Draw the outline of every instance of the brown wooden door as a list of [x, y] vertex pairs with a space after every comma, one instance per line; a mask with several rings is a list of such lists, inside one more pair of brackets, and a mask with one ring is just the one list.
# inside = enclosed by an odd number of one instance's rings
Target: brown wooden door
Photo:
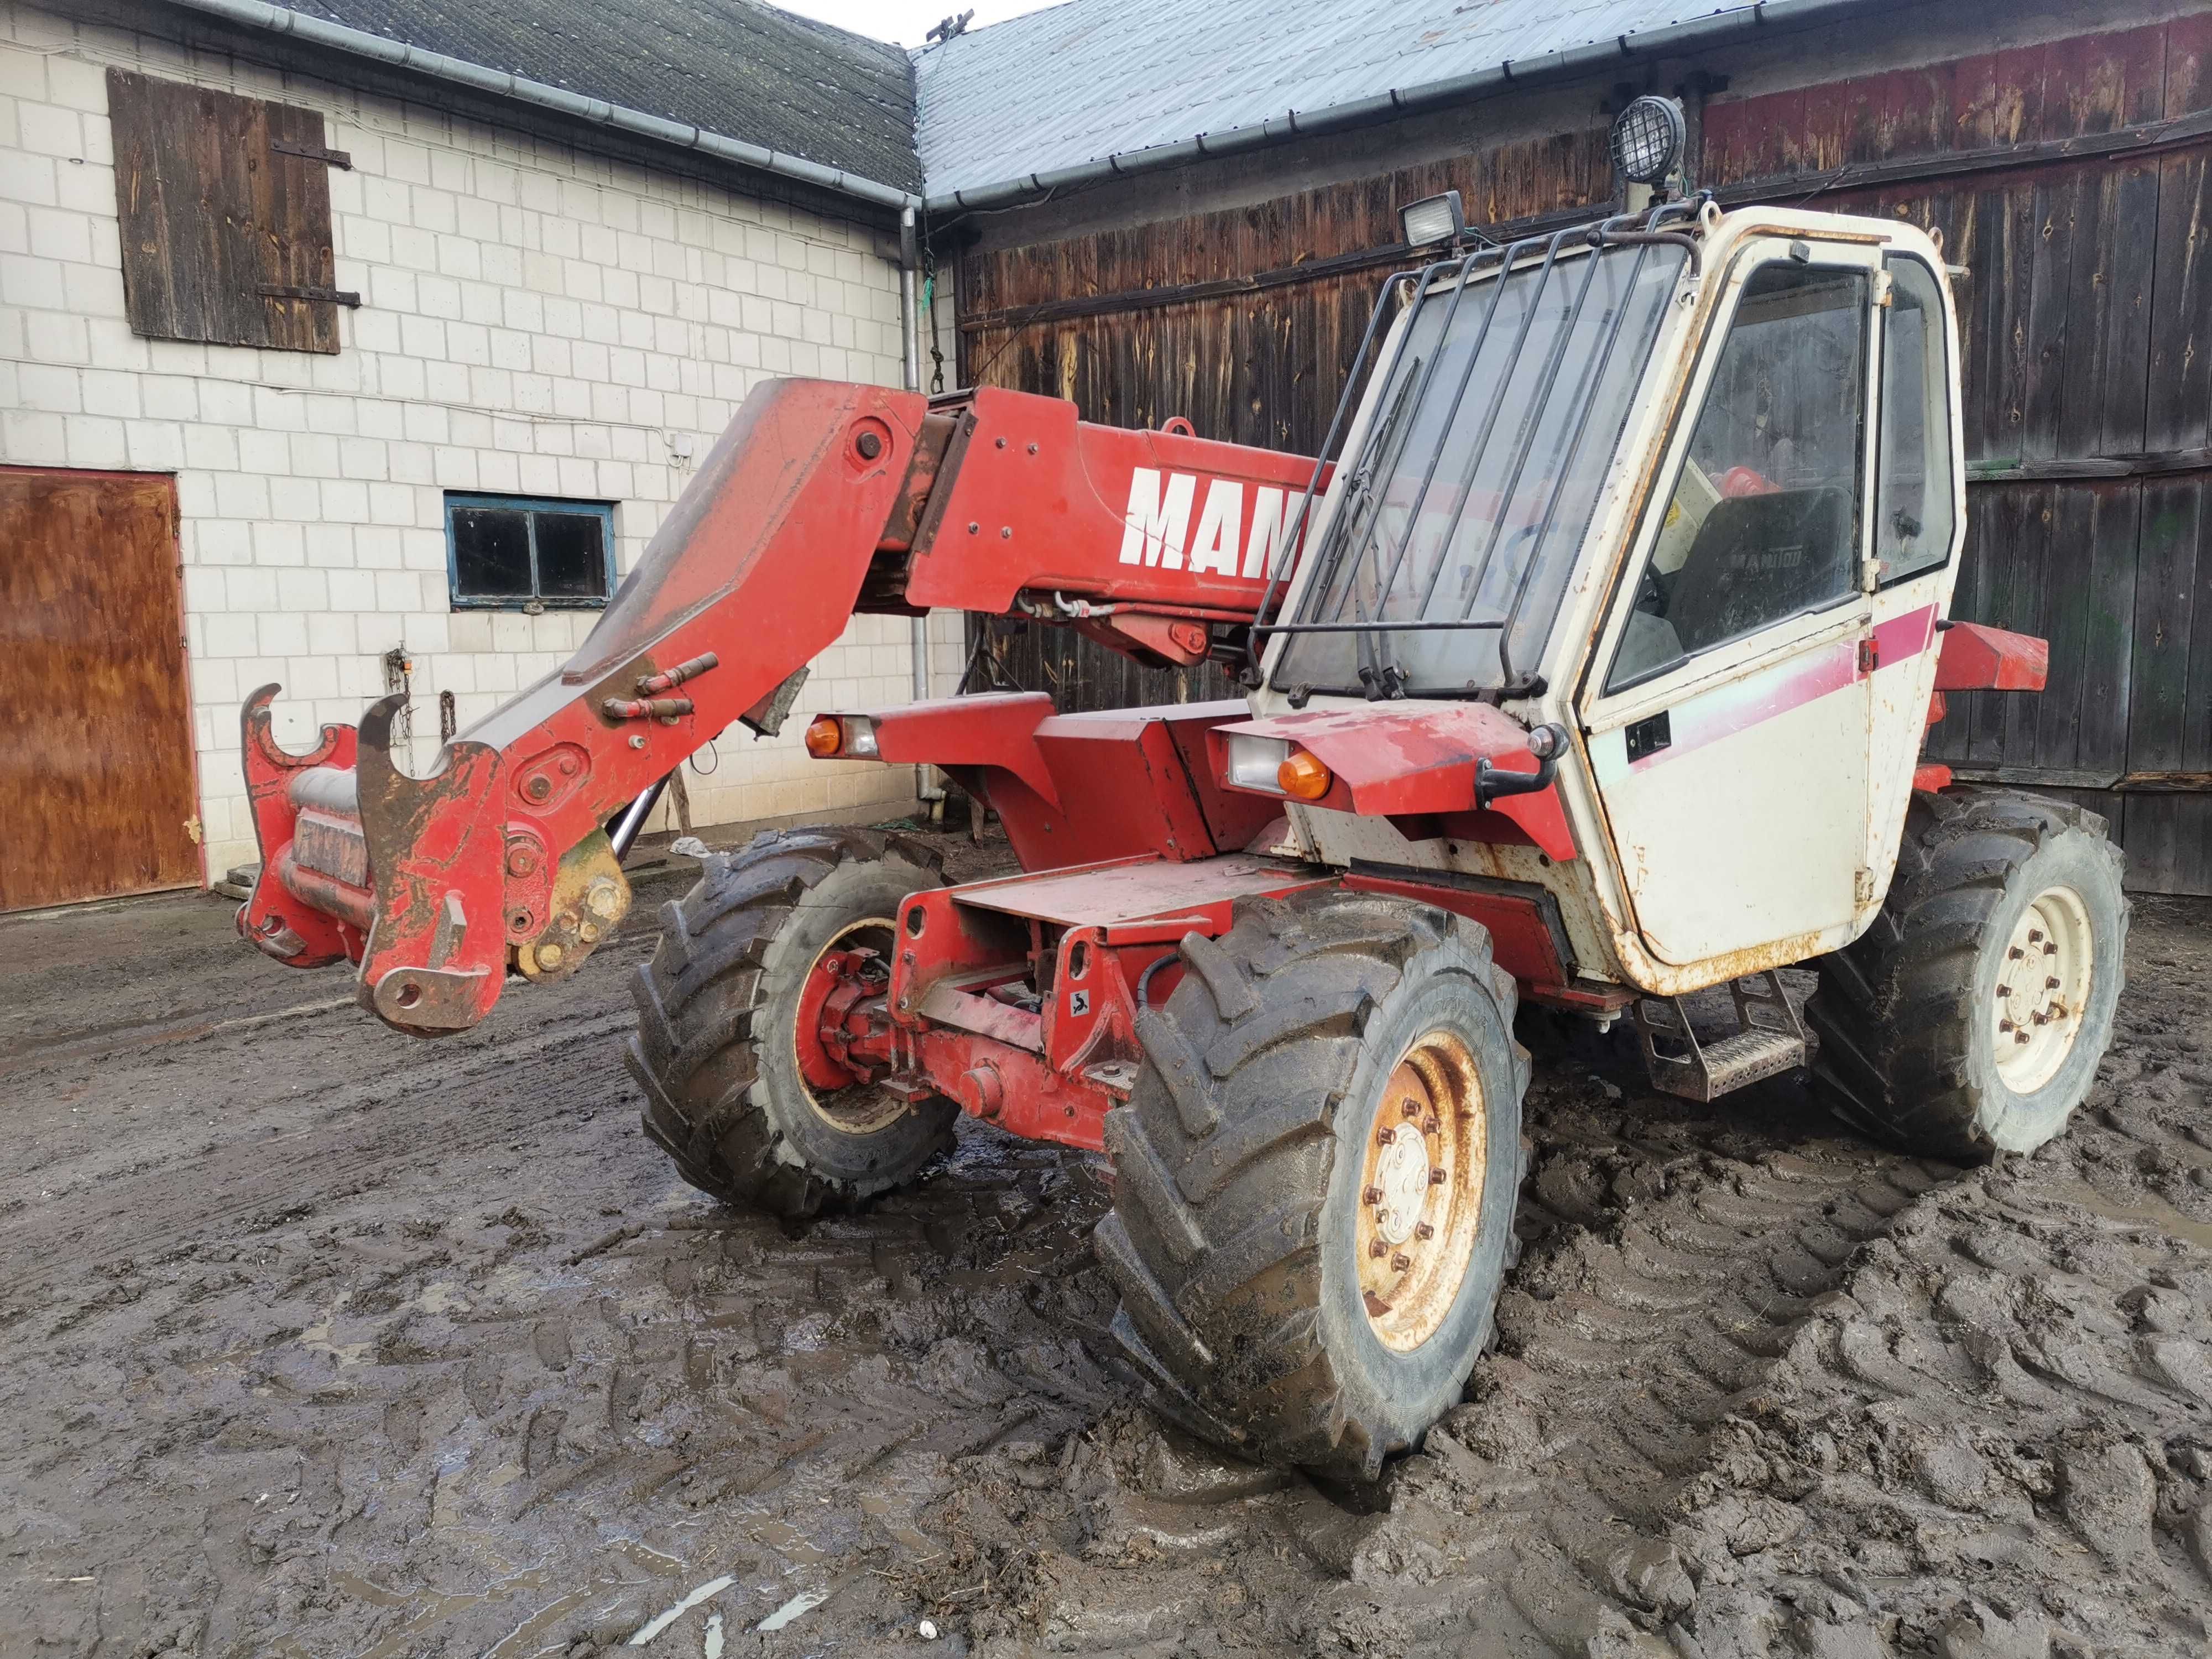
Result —
[[0, 911], [200, 883], [191, 719], [184, 657], [175, 490], [168, 477], [0, 467]]

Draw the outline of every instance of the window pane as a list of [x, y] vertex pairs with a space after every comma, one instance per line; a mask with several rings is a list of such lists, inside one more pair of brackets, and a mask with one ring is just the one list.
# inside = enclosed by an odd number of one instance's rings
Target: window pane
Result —
[[1540, 660], [1683, 261], [1668, 248], [1618, 248], [1480, 275], [1455, 297], [1449, 285], [1430, 292], [1410, 325], [1358, 455], [1340, 468], [1350, 482], [1316, 556], [1327, 568], [1302, 600], [1298, 621], [1341, 623], [1378, 618], [1491, 624], [1484, 629], [1296, 635], [1274, 671], [1275, 683], [1356, 690], [1362, 669], [1395, 668], [1411, 692], [1461, 692], [1504, 684], [1508, 655], [1517, 675]]
[[1893, 289], [1884, 351], [1881, 455], [1874, 542], [1885, 582], [1940, 567], [1948, 557], [1954, 526], [1953, 482], [1942, 296], [1933, 273], [1917, 259], [1901, 258], [1891, 262]]
[[532, 593], [526, 515], [519, 510], [457, 507], [452, 515], [455, 563], [456, 597], [527, 599]]
[[1711, 647], [1751, 634], [1790, 617], [1823, 609], [1856, 590], [1863, 438], [1867, 282], [1863, 273], [1791, 264], [1765, 266], [1747, 284], [1607, 684], [1614, 690]]
[[605, 599], [607, 592], [603, 520], [599, 514], [541, 512], [535, 514], [540, 593], [547, 599]]

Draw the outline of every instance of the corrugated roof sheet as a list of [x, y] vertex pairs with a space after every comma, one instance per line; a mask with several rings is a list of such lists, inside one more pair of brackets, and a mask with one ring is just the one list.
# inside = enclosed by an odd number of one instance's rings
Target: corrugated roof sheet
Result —
[[929, 195], [937, 197], [1330, 107], [1754, 7], [1747, 0], [1066, 0], [1066, 3], [964, 33], [915, 54], [921, 118], [919, 149]]
[[279, 0], [306, 15], [806, 159], [902, 190], [920, 189], [913, 73], [906, 52], [895, 46], [745, 0]]

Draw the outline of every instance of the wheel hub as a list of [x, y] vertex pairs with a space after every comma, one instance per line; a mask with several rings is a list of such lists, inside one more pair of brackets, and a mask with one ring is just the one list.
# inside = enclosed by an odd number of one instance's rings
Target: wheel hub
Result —
[[880, 1066], [872, 1050], [889, 976], [887, 965], [896, 932], [890, 918], [867, 918], [848, 925], [817, 953], [801, 987], [794, 1015], [793, 1037], [798, 1066], [808, 1106], [830, 1126], [847, 1133], [869, 1133], [897, 1118], [907, 1103], [877, 1083]]
[[1465, 1277], [1479, 1233], [1488, 1152], [1486, 1121], [1474, 1057], [1459, 1037], [1441, 1030], [1416, 1040], [1395, 1067], [1369, 1129], [1364, 1156], [1355, 1245], [1364, 1304], [1370, 1324], [1386, 1346], [1406, 1352], [1424, 1344], [1443, 1324]]
[[1412, 1238], [1429, 1195], [1431, 1168], [1427, 1139], [1411, 1121], [1397, 1126], [1393, 1140], [1383, 1147], [1377, 1159], [1376, 1181], [1383, 1196], [1376, 1207], [1376, 1227], [1382, 1240], [1395, 1246]]
[[2052, 887], [2038, 895], [2019, 918], [1999, 968], [1994, 999], [1994, 1055], [2001, 1080], [2015, 1094], [2029, 1094], [2045, 1085], [2064, 1062], [2080, 1033], [2087, 1004], [2094, 952], [2087, 906], [2073, 888]]

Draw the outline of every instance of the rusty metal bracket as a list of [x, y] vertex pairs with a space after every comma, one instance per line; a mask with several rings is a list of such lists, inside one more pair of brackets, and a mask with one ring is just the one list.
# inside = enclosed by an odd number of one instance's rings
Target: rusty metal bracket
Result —
[[804, 665], [787, 677], [766, 697], [738, 716], [739, 721], [756, 734], [756, 738], [778, 735], [811, 670]]
[[271, 137], [269, 145], [271, 151], [321, 163], [343, 170], [352, 170], [354, 163], [349, 152], [331, 149], [286, 138]]
[[328, 287], [261, 283], [256, 286], [255, 292], [264, 298], [285, 299], [332, 304], [357, 308], [363, 303], [358, 291], [341, 290]]

